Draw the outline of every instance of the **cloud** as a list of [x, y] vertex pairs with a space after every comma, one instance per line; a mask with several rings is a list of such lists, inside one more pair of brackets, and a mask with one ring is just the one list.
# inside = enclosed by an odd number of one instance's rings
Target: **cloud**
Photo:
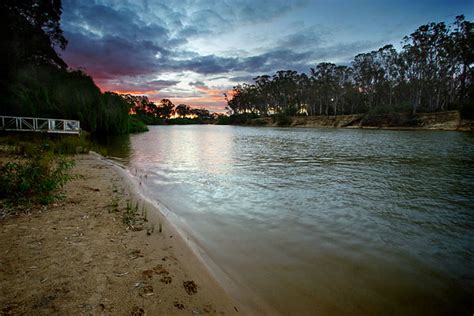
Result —
[[255, 75], [243, 75], [239, 76], [231, 77], [228, 79], [233, 82], [244, 83], [248, 83], [253, 82], [253, 78], [255, 78]]
[[96, 83], [100, 85], [103, 90], [114, 91], [120, 93], [145, 94], [153, 94], [158, 92], [164, 89], [170, 88], [174, 86], [179, 83], [179, 81], [173, 80], [149, 80], [148, 78], [126, 77], [120, 77], [116, 79], [96, 79]]
[[[102, 90], [142, 93], [157, 98], [170, 97], [212, 107], [223, 106], [222, 93], [238, 82], [251, 82], [256, 75], [269, 74], [282, 69], [292, 69], [305, 73], [318, 62], [334, 59], [347, 64], [355, 54], [376, 48], [377, 42], [369, 41], [355, 41], [348, 43], [335, 43], [328, 40], [331, 30], [321, 25], [308, 25], [301, 21], [292, 22], [280, 31], [273, 28], [283, 23], [287, 17], [308, 5], [307, 1], [264, 0], [256, 2], [252, 0], [233, 0], [131, 1], [97, 0], [93, 1], [63, 0], [62, 26], [69, 44], [66, 50], [60, 53], [70, 66], [83, 69], [92, 76]], [[205, 52], [189, 43], [198, 43], [203, 46], [213, 38], [220, 50]], [[261, 42], [248, 46], [244, 33], [238, 33], [243, 29], [256, 34], [252, 39], [261, 38]], [[241, 34], [240, 38], [234, 38], [230, 35]]]
[[190, 82], [189, 85], [192, 86], [206, 86], [204, 82], [202, 81], [192, 81], [194, 82]]

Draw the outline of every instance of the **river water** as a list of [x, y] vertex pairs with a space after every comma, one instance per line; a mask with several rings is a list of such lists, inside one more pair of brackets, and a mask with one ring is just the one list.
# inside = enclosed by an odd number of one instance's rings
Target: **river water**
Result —
[[225, 126], [151, 126], [149, 132], [132, 136], [120, 145], [122, 150], [109, 152], [146, 175], [142, 184], [151, 197], [159, 201], [178, 218], [176, 225], [184, 230], [207, 256], [243, 294], [240, 299], [250, 306], [260, 299], [283, 314], [289, 315], [336, 314], [366, 315], [447, 314], [473, 314], [474, 308], [474, 134], [456, 132], [281, 128], [260, 128]]

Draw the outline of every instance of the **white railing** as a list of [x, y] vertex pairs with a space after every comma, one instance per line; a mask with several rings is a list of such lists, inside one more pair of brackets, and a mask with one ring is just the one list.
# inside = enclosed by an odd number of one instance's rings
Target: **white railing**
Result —
[[29, 131], [40, 132], [55, 133], [76, 134], [80, 134], [80, 121], [75, 120], [55, 119], [25, 117], [0, 116], [0, 130], [9, 131]]

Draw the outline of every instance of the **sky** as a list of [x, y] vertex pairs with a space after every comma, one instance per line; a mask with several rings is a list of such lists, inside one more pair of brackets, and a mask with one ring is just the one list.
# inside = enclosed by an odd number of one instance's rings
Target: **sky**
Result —
[[332, 62], [338, 64], [349, 64], [355, 55], [377, 49], [387, 44], [400, 48], [403, 36], [411, 34], [418, 26], [431, 22], [452, 22], [458, 14], [464, 14], [471, 22], [474, 15], [474, 0], [468, 0], [377, 0], [298, 0], [290, 1], [268, 0], [177, 0], [173, 1], [151, 0], [63, 0], [63, 11], [61, 23], [68, 45], [60, 54], [70, 67], [82, 69], [92, 77], [101, 90], [144, 95], [157, 102], [168, 97], [175, 105], [183, 103], [195, 107], [203, 107], [215, 112], [224, 112], [226, 102], [223, 95], [239, 83], [250, 82], [256, 76], [289, 69], [308, 73], [310, 68], [321, 62]]

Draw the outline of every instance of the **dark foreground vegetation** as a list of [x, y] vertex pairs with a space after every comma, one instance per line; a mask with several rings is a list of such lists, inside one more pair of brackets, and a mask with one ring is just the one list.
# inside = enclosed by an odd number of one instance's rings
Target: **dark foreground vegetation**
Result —
[[332, 63], [320, 63], [307, 74], [289, 70], [276, 72], [273, 76], [264, 75], [254, 78], [254, 83], [250, 84], [245, 83], [234, 87], [232, 94], [228, 99], [228, 108], [235, 114], [231, 117], [224, 119], [220, 122], [238, 124], [253, 118], [277, 115], [276, 120], [285, 125], [285, 116], [304, 115], [312, 116], [368, 113], [373, 116], [404, 112], [410, 113], [458, 110], [466, 117], [474, 118], [474, 90], [472, 66], [474, 62], [474, 36], [473, 23], [468, 21], [462, 15], [457, 17], [452, 25], [446, 26], [444, 22], [424, 25], [408, 36], [404, 37], [402, 50], [398, 51], [390, 44], [377, 50], [357, 55], [350, 65], [336, 65]]
[[47, 137], [40, 135], [6, 135], [0, 136], [0, 200], [8, 204], [13, 203], [27, 204], [36, 203], [47, 204], [61, 198], [61, 188], [69, 181], [76, 177], [70, 172], [75, 163], [70, 155], [89, 151], [90, 142], [83, 137], [71, 136], [53, 136]]
[[81, 121], [81, 127], [93, 134], [114, 135], [145, 131], [146, 127], [143, 123], [130, 119], [128, 113], [132, 105], [128, 103], [126, 98], [111, 92], [102, 93], [93, 81], [91, 77], [81, 70], [70, 69], [57, 53], [56, 49], [66, 49], [67, 42], [60, 27], [60, 18], [62, 10], [61, 1], [51, 0], [26, 0], [22, 1], [4, 0], [0, 2], [0, 16], [2, 23], [0, 39], [2, 50], [2, 56], [0, 60], [1, 74], [0, 87], [0, 115], [77, 119]]
[[60, 27], [61, 1], [51, 0], [27, 0], [23, 1], [5, 0], [0, 3], [0, 17], [3, 24], [0, 39], [4, 56], [0, 59], [1, 72], [0, 89], [0, 115], [75, 119], [81, 121], [81, 127], [94, 135], [115, 135], [148, 131], [147, 124], [202, 124], [212, 122], [213, 116], [206, 109], [193, 109], [183, 104], [176, 106], [168, 99], [164, 99], [157, 105], [144, 96], [121, 95], [110, 92], [101, 92], [91, 77], [81, 70], [69, 68], [56, 51], [67, 48], [67, 41]]

